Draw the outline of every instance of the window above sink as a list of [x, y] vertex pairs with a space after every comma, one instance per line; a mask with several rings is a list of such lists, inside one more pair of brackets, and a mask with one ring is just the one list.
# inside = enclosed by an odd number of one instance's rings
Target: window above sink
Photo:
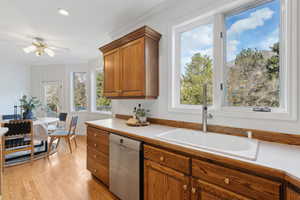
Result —
[[202, 101], [202, 88], [203, 84], [208, 84], [208, 101], [211, 105], [209, 109], [217, 116], [243, 117], [247, 118], [297, 120], [297, 35], [297, 30], [294, 26], [297, 22], [296, 0], [260, 0], [258, 1], [242, 1], [216, 9], [193, 19], [174, 24], [170, 27], [171, 37], [170, 61], [172, 67], [170, 83], [172, 87], [169, 97], [169, 110], [174, 112], [193, 113], [200, 114]]

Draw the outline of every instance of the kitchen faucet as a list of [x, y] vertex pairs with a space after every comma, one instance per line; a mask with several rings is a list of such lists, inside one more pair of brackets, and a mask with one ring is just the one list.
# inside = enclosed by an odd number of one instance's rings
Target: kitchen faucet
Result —
[[206, 133], [207, 131], [207, 121], [208, 117], [210, 120], [213, 116], [212, 115], [208, 113], [207, 98], [207, 84], [204, 84], [203, 87], [203, 99], [204, 97], [202, 108], [202, 129], [203, 133]]

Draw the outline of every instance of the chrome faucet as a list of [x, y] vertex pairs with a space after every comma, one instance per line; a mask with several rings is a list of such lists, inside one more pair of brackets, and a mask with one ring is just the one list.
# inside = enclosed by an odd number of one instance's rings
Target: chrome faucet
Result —
[[202, 107], [202, 130], [205, 134], [207, 131], [207, 121], [208, 117], [210, 120], [213, 116], [212, 115], [208, 113], [207, 98], [207, 84], [204, 84], [203, 87], [203, 95], [204, 99]]

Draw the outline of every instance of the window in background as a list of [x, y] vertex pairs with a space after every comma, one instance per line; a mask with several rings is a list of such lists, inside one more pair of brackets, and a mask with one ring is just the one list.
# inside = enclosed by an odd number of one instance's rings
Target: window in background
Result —
[[87, 73], [85, 72], [73, 72], [73, 102], [74, 110], [77, 111], [86, 111], [87, 109], [88, 100], [87, 95]]
[[103, 96], [103, 94], [104, 74], [102, 70], [97, 70], [95, 74], [96, 82], [96, 88], [95, 86], [96, 92], [96, 111], [105, 111], [110, 112], [111, 110], [111, 100]]
[[244, 9], [229, 15], [225, 15], [226, 43], [225, 80], [225, 99], [224, 106], [245, 107], [271, 107], [275, 108], [281, 106], [280, 97], [280, 29], [280, 0], [275, 0], [271, 1], [266, 1], [262, 4], [250, 8]]
[[203, 85], [207, 83], [208, 89], [208, 104], [212, 104], [213, 100], [213, 37], [213, 24], [203, 24], [187, 31], [181, 33], [180, 38], [180, 93], [180, 104], [191, 105], [201, 105], [204, 99], [203, 96]]
[[61, 111], [61, 91], [62, 87], [59, 81], [55, 81], [51, 82], [44, 82], [43, 85], [44, 104], [45, 106], [46, 104], [48, 114], [51, 113], [57, 113]]

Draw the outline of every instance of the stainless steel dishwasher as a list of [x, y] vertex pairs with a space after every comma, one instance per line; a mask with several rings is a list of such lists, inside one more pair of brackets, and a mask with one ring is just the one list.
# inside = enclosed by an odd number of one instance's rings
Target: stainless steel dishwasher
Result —
[[109, 187], [110, 191], [122, 200], [140, 200], [141, 194], [140, 186], [141, 184], [141, 166], [141, 142], [124, 137], [119, 136], [114, 134], [110, 134], [109, 165]]

